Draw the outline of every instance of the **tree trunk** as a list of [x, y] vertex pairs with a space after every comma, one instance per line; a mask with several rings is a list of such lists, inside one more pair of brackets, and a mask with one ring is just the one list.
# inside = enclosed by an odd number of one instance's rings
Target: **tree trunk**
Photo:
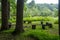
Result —
[[2, 5], [2, 25], [1, 30], [7, 30], [8, 28], [8, 0], [1, 0], [1, 5], [2, 3], [1, 7]]
[[10, 19], [10, 2], [8, 2], [8, 19]]
[[16, 20], [16, 28], [14, 32], [13, 33], [17, 34], [21, 32], [23, 32], [23, 10], [24, 4], [24, 0], [17, 0], [17, 10], [16, 17], [17, 15]]
[[59, 16], [58, 14], [59, 18], [59, 36], [60, 34], [60, 0], [59, 1]]

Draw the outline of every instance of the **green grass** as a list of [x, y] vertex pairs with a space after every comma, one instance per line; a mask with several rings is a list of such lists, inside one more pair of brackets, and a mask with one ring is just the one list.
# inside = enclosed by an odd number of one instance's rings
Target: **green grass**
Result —
[[[23, 29], [26, 31], [18, 35], [14, 36], [11, 34], [14, 30], [15, 29], [15, 25], [12, 26], [9, 30], [5, 30], [1, 32], [0, 33], [0, 40], [35, 40], [33, 39], [40, 40], [59, 40], [58, 29], [58, 24], [55, 24], [51, 23], [53, 24], [53, 28], [49, 28], [48, 25], [44, 31], [41, 26], [42, 25], [39, 25], [36, 24], [39, 24], [41, 23], [39, 21], [35, 22], [32, 22], [32, 24], [35, 24], [38, 25], [35, 27], [37, 28], [34, 30], [31, 28], [31, 24], [27, 24], [27, 23], [23, 25], [26, 26], [30, 26]], [[44, 23], [45, 25], [45, 22]]]
[[56, 35], [52, 35], [52, 34], [45, 32], [47, 31], [39, 30], [32, 30], [31, 32], [30, 30], [28, 34], [27, 32], [28, 37], [37, 38], [35, 39], [42, 40], [59, 40], [59, 37]]
[[55, 34], [51, 34], [46, 31], [48, 30], [36, 30], [38, 29], [34, 30], [30, 29], [31, 30], [26, 29], [28, 30], [24, 30], [26, 31], [18, 35], [14, 36], [11, 35], [12, 29], [11, 31], [7, 31], [7, 33], [5, 29], [5, 31], [0, 33], [0, 40], [7, 40], [5, 39], [10, 40], [30, 40], [34, 39], [43, 40], [59, 40], [59, 36]]

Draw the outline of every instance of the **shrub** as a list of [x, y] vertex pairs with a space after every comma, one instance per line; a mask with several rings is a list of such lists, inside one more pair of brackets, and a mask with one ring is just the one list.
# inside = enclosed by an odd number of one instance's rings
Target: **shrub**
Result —
[[44, 21], [53, 21], [55, 19], [52, 17], [46, 17], [45, 16]]
[[16, 22], [15, 18], [11, 18], [10, 17], [9, 22], [14, 23]]
[[45, 17], [39, 16], [41, 17], [29, 17], [23, 18], [23, 20], [32, 21], [53, 21], [55, 19], [52, 17]]
[[55, 19], [54, 22], [54, 24], [58, 24], [58, 19]]

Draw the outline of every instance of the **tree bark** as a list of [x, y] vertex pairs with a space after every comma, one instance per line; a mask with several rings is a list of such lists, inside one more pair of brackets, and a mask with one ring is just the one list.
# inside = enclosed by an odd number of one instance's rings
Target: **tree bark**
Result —
[[14, 32], [12, 32], [16, 34], [22, 32], [23, 32], [23, 10], [24, 4], [24, 0], [17, 0], [17, 8], [16, 19], [16, 28]]
[[8, 28], [8, 0], [1, 0], [2, 12], [2, 25], [1, 30], [7, 30]]
[[10, 2], [8, 2], [8, 19], [10, 19]]
[[60, 0], [59, 1], [59, 16], [58, 14], [59, 18], [59, 36], [60, 34]]

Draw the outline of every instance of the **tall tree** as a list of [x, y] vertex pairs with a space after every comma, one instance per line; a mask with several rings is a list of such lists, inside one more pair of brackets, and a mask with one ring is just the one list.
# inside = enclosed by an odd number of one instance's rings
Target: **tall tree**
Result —
[[10, 1], [8, 1], [8, 19], [10, 19]]
[[2, 25], [1, 30], [5, 30], [8, 29], [8, 0], [1, 0], [2, 12]]
[[59, 16], [58, 14], [59, 18], [59, 36], [60, 34], [60, 0], [59, 1]]
[[15, 33], [16, 34], [22, 32], [23, 32], [23, 12], [24, 4], [24, 0], [17, 0], [17, 10], [16, 17], [17, 15], [16, 20], [16, 27], [14, 33], [13, 31], [13, 35]]

